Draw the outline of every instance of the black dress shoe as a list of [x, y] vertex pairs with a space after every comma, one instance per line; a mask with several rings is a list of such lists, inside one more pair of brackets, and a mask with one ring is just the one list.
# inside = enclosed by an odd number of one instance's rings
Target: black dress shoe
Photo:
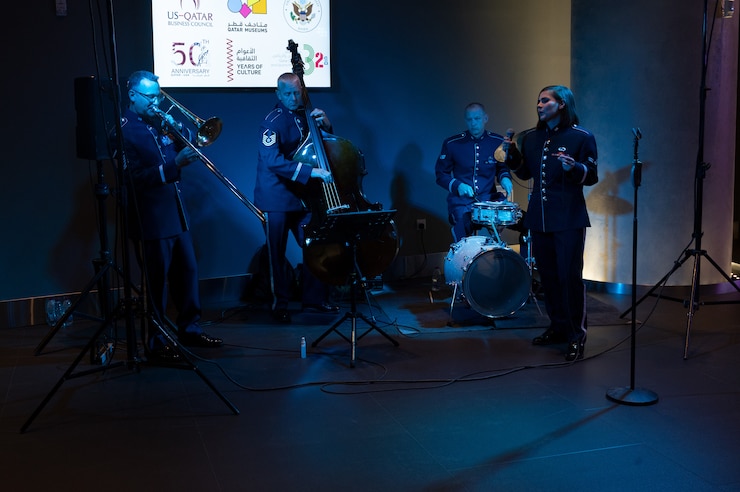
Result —
[[164, 364], [178, 363], [182, 361], [182, 357], [172, 346], [168, 345], [165, 345], [149, 350], [147, 355], [149, 360], [153, 362], [166, 363]]
[[279, 323], [287, 324], [291, 323], [291, 318], [290, 314], [287, 309], [279, 308], [272, 311], [272, 315], [275, 320]]
[[584, 358], [585, 341], [585, 337], [579, 341], [573, 341], [569, 343], [565, 356], [565, 361], [573, 361]]
[[331, 304], [327, 302], [324, 302], [320, 304], [303, 304], [303, 310], [324, 313], [331, 313], [338, 312], [340, 308], [336, 305]]
[[565, 335], [549, 327], [546, 331], [539, 336], [533, 338], [532, 343], [534, 345], [549, 345], [561, 343], [565, 343], [567, 340]]
[[178, 339], [184, 346], [199, 347], [219, 347], [223, 344], [223, 340], [220, 338], [210, 336], [204, 332], [198, 333], [184, 333], [178, 335]]

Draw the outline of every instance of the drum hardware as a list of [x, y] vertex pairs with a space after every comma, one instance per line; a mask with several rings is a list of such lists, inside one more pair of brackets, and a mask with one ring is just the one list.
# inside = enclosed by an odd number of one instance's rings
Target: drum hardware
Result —
[[[519, 245], [520, 247], [520, 254], [524, 257], [525, 261], [528, 266], [531, 281], [529, 299], [534, 302], [540, 315], [543, 314], [536, 296], [537, 292], [534, 287], [535, 283], [539, 284], [535, 277], [536, 261], [532, 253], [532, 240], [531, 231], [527, 228], [525, 229], [521, 223], [526, 212], [517, 209], [514, 213], [518, 221], [513, 224], [507, 223], [505, 227], [510, 228], [520, 233]], [[509, 227], [515, 225], [517, 227]], [[518, 205], [514, 203], [511, 205]]]
[[534, 274], [535, 266], [535, 260], [532, 255], [532, 239], [530, 230], [527, 228], [527, 234], [522, 238], [526, 245], [526, 258], [525, 260], [528, 266], [530, 275], [530, 291], [528, 299], [534, 302], [539, 314], [543, 314], [538, 301], [534, 287], [535, 278]]

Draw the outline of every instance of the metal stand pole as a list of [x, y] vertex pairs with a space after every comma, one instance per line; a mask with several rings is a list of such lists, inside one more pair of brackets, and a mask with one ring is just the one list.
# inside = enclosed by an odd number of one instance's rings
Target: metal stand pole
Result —
[[632, 176], [634, 192], [633, 205], [633, 233], [632, 256], [632, 307], [631, 330], [631, 353], [630, 376], [630, 386], [614, 388], [607, 391], [606, 397], [610, 400], [618, 403], [636, 406], [644, 406], [657, 403], [659, 397], [652, 391], [635, 387], [636, 317], [636, 306], [637, 246], [638, 220], [638, 191], [641, 181], [641, 170], [642, 164], [638, 158], [638, 142], [642, 135], [639, 129], [633, 129], [634, 139], [634, 158], [632, 172]]

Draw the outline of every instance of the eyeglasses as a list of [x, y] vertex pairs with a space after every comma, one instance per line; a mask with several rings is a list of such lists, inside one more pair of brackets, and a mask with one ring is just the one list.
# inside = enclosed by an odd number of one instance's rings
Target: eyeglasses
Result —
[[144, 98], [149, 102], [152, 103], [156, 103], [160, 102], [163, 98], [161, 92], [156, 94], [145, 94], [139, 91], [133, 89], [131, 90]]

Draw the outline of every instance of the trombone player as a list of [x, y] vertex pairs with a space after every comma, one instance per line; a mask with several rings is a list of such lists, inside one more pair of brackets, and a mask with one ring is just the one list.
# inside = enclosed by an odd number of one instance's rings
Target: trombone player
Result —
[[[138, 245], [146, 280], [152, 316], [162, 325], [167, 308], [168, 292], [177, 310], [176, 324], [178, 341], [186, 346], [217, 347], [222, 345], [222, 339], [206, 334], [199, 325], [201, 310], [198, 286], [198, 267], [189, 224], [189, 218], [178, 186], [182, 168], [200, 159], [197, 151], [172, 135], [170, 130], [180, 131], [179, 137], [190, 140], [190, 132], [158, 107], [164, 98], [156, 75], [148, 71], [136, 71], [130, 75], [127, 85], [128, 107], [124, 112], [121, 126], [126, 160], [126, 179], [132, 190], [128, 198], [131, 237]], [[150, 357], [166, 362], [178, 361], [181, 356], [167, 342], [164, 336], [149, 325], [147, 344]]]

